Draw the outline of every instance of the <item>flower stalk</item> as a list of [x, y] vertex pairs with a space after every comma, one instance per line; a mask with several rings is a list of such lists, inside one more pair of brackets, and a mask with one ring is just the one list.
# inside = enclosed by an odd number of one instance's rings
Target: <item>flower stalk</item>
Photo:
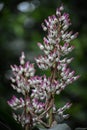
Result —
[[[35, 75], [35, 71], [34, 64], [29, 62], [30, 61], [25, 62], [25, 55], [23, 51], [20, 58], [20, 64], [19, 66], [15, 65], [11, 67], [13, 73], [13, 77], [11, 77], [12, 85], [13, 89], [22, 94], [22, 97], [18, 98], [14, 95], [11, 100], [8, 101], [8, 103], [12, 108], [14, 111], [13, 116], [16, 121], [21, 124], [24, 129], [25, 130], [32, 130], [33, 127], [37, 125], [42, 125], [46, 128], [51, 128], [54, 124], [54, 122], [58, 123], [58, 122], [55, 118], [55, 114], [59, 116], [63, 119], [67, 119], [68, 115], [63, 115], [65, 110], [70, 108], [71, 107], [71, 103], [67, 103], [63, 106], [65, 107], [58, 108], [56, 107], [55, 100], [55, 95], [59, 95], [65, 88], [68, 85], [75, 81], [79, 78], [79, 76], [75, 76], [75, 71], [71, 71], [70, 67], [69, 69], [69, 64], [72, 62], [73, 58], [68, 59], [67, 55], [74, 49], [74, 46], [70, 44], [71, 41], [76, 38], [78, 33], [73, 34], [73, 32], [72, 31], [68, 31], [68, 29], [71, 24], [69, 16], [69, 14], [64, 12], [64, 8], [62, 4], [56, 11], [56, 14], [48, 17], [48, 19], [45, 19], [43, 24], [42, 22], [42, 27], [44, 31], [47, 31], [47, 35], [43, 39], [43, 45], [42, 43], [38, 43], [39, 48], [44, 52], [44, 55], [42, 55], [36, 58], [35, 59], [37, 65], [41, 70], [45, 70], [50, 69], [51, 73], [51, 74], [48, 78], [45, 74], [42, 76]], [[21, 109], [20, 113], [16, 114], [14, 112], [18, 110]]]

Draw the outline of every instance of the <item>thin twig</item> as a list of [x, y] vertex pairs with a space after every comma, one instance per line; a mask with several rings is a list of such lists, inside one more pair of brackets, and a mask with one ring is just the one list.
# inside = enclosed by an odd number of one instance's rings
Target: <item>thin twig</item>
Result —
[[38, 121], [44, 126], [47, 128], [51, 127], [40, 119]]
[[53, 101], [52, 99], [50, 105], [47, 109], [47, 110], [42, 113], [39, 117], [40, 118], [42, 118], [44, 115], [45, 114], [49, 111], [52, 106], [53, 102]]

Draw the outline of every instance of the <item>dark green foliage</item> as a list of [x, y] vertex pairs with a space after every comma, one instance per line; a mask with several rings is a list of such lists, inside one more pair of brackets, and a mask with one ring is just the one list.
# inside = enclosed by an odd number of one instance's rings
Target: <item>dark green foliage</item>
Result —
[[[73, 104], [72, 108], [68, 111], [70, 113], [70, 117], [67, 121], [73, 129], [76, 127], [87, 127], [87, 74], [87, 23], [87, 8], [85, 2], [86, 1], [78, 0], [72, 0], [74, 1], [66, 0], [34, 0], [27, 0], [30, 2], [34, 4], [36, 9], [32, 11], [22, 12], [17, 9], [18, 4], [22, 2], [24, 2], [24, 0], [2, 0], [2, 3], [0, 0], [0, 5], [3, 4], [3, 7], [0, 6], [0, 123], [1, 129], [3, 129], [4, 125], [2, 124], [4, 124], [8, 127], [4, 129], [18, 130], [22, 130], [21, 129], [20, 125], [17, 124], [12, 117], [12, 112], [10, 108], [8, 106], [6, 102], [13, 95], [11, 94], [15, 94], [12, 89], [10, 85], [10, 81], [9, 79], [11, 74], [10, 67], [11, 64], [16, 64], [18, 60], [18, 58], [21, 53], [21, 51], [24, 51], [27, 57], [30, 61], [30, 62], [34, 62], [34, 57], [40, 54], [41, 54], [41, 52], [37, 46], [37, 42], [41, 42], [44, 35], [44, 32], [42, 31], [41, 24], [45, 18], [49, 17], [48, 16], [53, 14], [62, 1], [63, 3], [70, 15], [72, 23], [72, 27], [74, 32], [78, 31], [79, 35], [77, 39], [72, 42], [76, 47], [75, 51], [73, 51], [72, 55], [75, 59], [71, 65], [72, 68], [78, 72], [76, 73], [81, 75], [80, 79], [77, 81], [72, 85], [68, 87], [62, 92], [60, 96], [56, 97], [55, 98], [57, 106], [57, 107], [61, 106], [67, 101], [71, 101]], [[38, 69], [36, 73], [40, 75], [44, 74]], [[47, 70], [47, 75], [49, 75], [49, 73]], [[37, 70], [37, 65], [36, 68]]]

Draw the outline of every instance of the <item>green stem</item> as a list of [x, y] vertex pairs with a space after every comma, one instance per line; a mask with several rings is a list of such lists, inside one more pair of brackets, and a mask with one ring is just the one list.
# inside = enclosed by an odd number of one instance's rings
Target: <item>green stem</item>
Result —
[[52, 107], [49, 112], [49, 126], [51, 127], [53, 119], [53, 115], [52, 112], [53, 114]]
[[[28, 97], [28, 93], [26, 91], [25, 96], [25, 118], [29, 116], [31, 117], [31, 116], [29, 111], [27, 111], [27, 108], [26, 99], [30, 98]], [[25, 124], [24, 129], [25, 130], [32, 130], [31, 123], [31, 118], [30, 119], [30, 123]]]
[[26, 124], [24, 128], [24, 130], [32, 130], [30, 129], [28, 124]]
[[53, 109], [54, 99], [54, 95], [51, 95], [51, 102], [50, 100], [51, 104], [51, 107], [49, 111], [49, 118], [48, 122], [50, 127], [52, 126], [53, 120]]
[[[54, 93], [50, 93], [50, 97], [49, 102], [52, 101], [52, 106], [50, 110], [49, 111], [49, 118], [48, 122], [50, 127], [52, 126], [53, 120], [53, 112], [52, 108], [54, 104]], [[52, 66], [51, 71], [51, 83], [53, 83], [56, 77], [57, 64], [55, 62], [55, 67], [53, 68]]]

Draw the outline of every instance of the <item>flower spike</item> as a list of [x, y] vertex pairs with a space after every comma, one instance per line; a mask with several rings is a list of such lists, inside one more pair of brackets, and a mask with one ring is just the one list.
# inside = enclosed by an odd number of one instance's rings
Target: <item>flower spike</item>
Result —
[[64, 111], [70, 108], [71, 107], [71, 103], [66, 103], [63, 107], [59, 108], [56, 107], [55, 99], [55, 95], [59, 95], [67, 86], [77, 80], [79, 77], [78, 75], [76, 76], [74, 71], [69, 68], [69, 64], [72, 62], [73, 58], [68, 58], [68, 54], [74, 49], [74, 46], [69, 43], [76, 38], [78, 34], [78, 33], [73, 34], [73, 31], [68, 31], [69, 26], [70, 28], [71, 22], [68, 13], [64, 12], [64, 7], [62, 4], [58, 9], [57, 7], [56, 13], [51, 16], [48, 16], [48, 19], [45, 19], [42, 25], [43, 30], [47, 32], [47, 34], [43, 39], [43, 43], [38, 42], [38, 47], [39, 45], [40, 50], [42, 50], [44, 54], [37, 57], [35, 59], [37, 66], [42, 70], [48, 70], [48, 68], [50, 72], [50, 76], [47, 77], [45, 74], [41, 76], [35, 75], [35, 71], [34, 64], [30, 63], [29, 61], [25, 62], [25, 55], [23, 51], [20, 58], [20, 64], [19, 66], [15, 65], [11, 66], [12, 71], [13, 73], [13, 77], [11, 77], [12, 84], [11, 85], [16, 92], [22, 94], [22, 97], [18, 98], [14, 95], [11, 100], [8, 101], [8, 105], [15, 111], [19, 110], [20, 108], [20, 113], [16, 114], [14, 111], [13, 115], [14, 119], [23, 126], [25, 130], [33, 128], [35, 125], [40, 124], [47, 128], [51, 128], [54, 124], [55, 120], [58, 124], [59, 123], [56, 119], [56, 115], [57, 116], [63, 121], [63, 119], [67, 119], [69, 116], [68, 114], [64, 115]]

